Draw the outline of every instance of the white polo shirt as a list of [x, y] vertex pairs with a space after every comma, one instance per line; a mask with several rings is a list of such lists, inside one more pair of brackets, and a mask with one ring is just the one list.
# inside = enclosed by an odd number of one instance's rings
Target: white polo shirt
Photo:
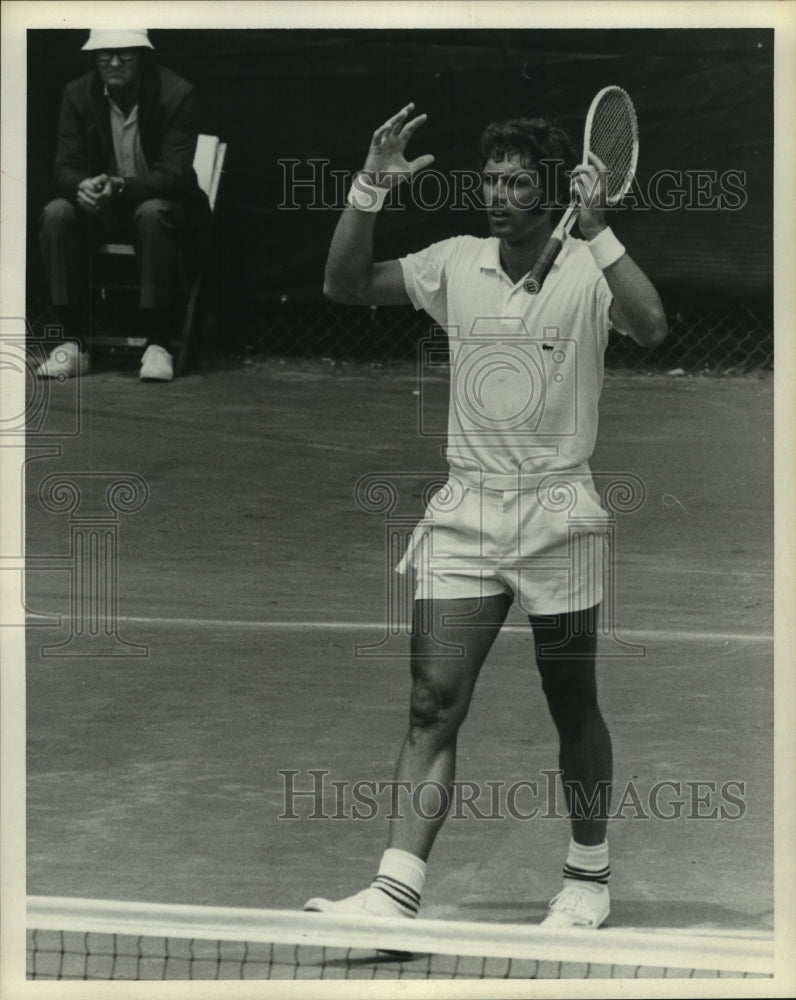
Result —
[[451, 383], [448, 424], [448, 461], [453, 471], [469, 471], [483, 477], [484, 485], [510, 489], [519, 477], [576, 468], [587, 462], [595, 446], [598, 423], [598, 403], [603, 381], [603, 358], [609, 335], [612, 294], [584, 241], [569, 237], [538, 295], [526, 293], [522, 280], [513, 284], [499, 264], [499, 239], [462, 236], [445, 240], [400, 259], [407, 292], [416, 309], [423, 309], [447, 331], [451, 352]]

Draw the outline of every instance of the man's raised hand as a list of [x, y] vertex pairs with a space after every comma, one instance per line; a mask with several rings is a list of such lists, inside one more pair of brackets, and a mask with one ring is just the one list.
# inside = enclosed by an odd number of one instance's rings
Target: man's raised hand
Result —
[[411, 161], [407, 161], [404, 154], [407, 143], [418, 127], [426, 121], [427, 115], [418, 115], [410, 120], [409, 116], [415, 105], [410, 103], [375, 131], [363, 170], [375, 186], [388, 188], [410, 178], [418, 171], [430, 165], [435, 160], [432, 154], [424, 154]]
[[579, 205], [578, 222], [581, 233], [587, 240], [591, 240], [605, 228], [606, 187], [608, 171], [604, 163], [593, 152], [588, 153], [588, 162], [582, 163], [573, 169], [571, 182], [572, 192]]

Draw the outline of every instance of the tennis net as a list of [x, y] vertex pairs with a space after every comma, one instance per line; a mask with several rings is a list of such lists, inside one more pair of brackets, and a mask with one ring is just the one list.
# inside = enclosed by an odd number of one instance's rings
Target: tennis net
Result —
[[688, 932], [617, 930], [551, 932], [533, 925], [374, 918], [288, 911], [186, 906], [54, 897], [30, 896], [27, 902], [27, 979], [94, 980], [511, 979], [766, 977], [773, 973], [773, 940], [765, 935], [719, 936]]

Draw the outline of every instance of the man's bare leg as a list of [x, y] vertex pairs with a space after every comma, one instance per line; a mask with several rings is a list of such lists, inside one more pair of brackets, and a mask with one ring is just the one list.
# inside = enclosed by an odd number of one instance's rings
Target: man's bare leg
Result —
[[[443, 806], [450, 804], [455, 773], [456, 740], [459, 728], [466, 716], [479, 671], [504, 621], [511, 603], [509, 595], [498, 595], [481, 599], [476, 612], [470, 614], [475, 601], [465, 599], [416, 602], [411, 645], [412, 684], [409, 726], [396, 767], [395, 782], [407, 782], [413, 791], [423, 782], [432, 782], [448, 791]], [[447, 811], [444, 807], [432, 818], [425, 818], [435, 810], [432, 798], [420, 815], [411, 807], [401, 811], [403, 818], [390, 820], [389, 847], [403, 850], [426, 861]], [[464, 647], [463, 656], [453, 658], [440, 642]], [[430, 623], [431, 628], [420, 628], [421, 621]], [[466, 615], [466, 622], [456, 621]]]
[[606, 834], [612, 776], [612, 748], [609, 734], [598, 705], [596, 677], [596, 634], [597, 608], [548, 618], [531, 616], [535, 639], [537, 663], [549, 709], [559, 735], [559, 764], [570, 816], [572, 835], [564, 868], [564, 890], [555, 897], [545, 925], [557, 927], [598, 927], [609, 914], [609, 895], [607, 885], [610, 872]]

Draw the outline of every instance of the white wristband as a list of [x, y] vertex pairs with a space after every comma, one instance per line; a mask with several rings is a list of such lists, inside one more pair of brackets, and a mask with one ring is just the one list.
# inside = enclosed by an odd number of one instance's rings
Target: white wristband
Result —
[[390, 189], [373, 185], [365, 174], [358, 174], [354, 178], [347, 200], [350, 205], [359, 211], [370, 212], [377, 212], [381, 210]]
[[588, 243], [588, 246], [596, 263], [600, 269], [604, 270], [620, 259], [625, 254], [626, 249], [617, 238], [609, 226]]

